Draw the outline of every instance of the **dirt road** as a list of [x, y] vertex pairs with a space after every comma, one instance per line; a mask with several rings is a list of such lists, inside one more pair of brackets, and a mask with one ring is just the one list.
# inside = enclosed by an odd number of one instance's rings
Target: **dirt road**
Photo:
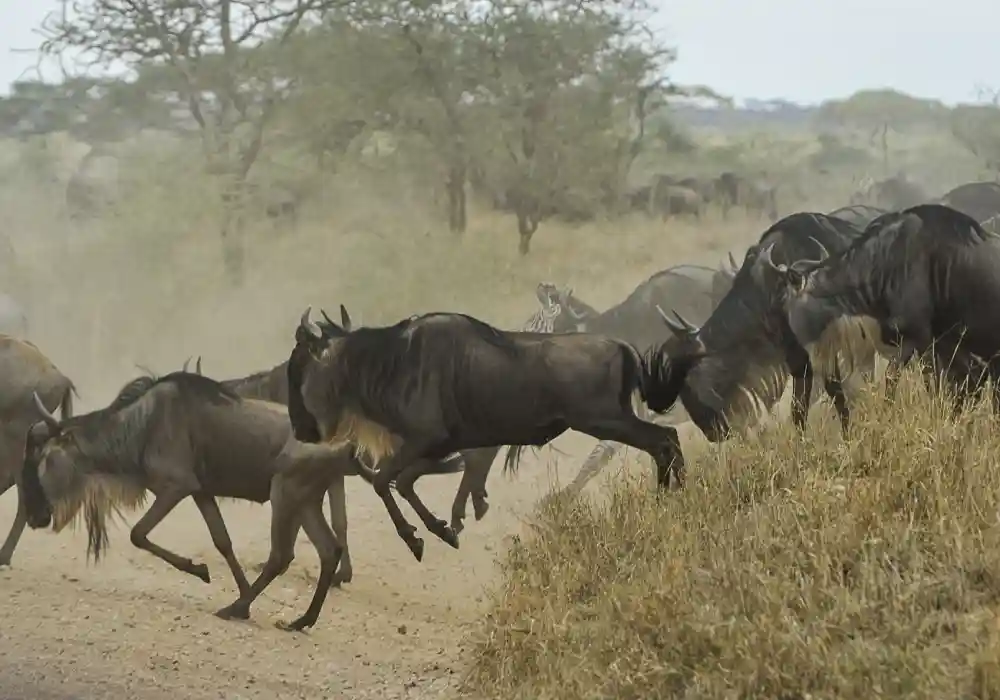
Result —
[[[0, 698], [133, 698], [141, 700], [291, 698], [440, 698], [452, 695], [464, 666], [461, 658], [463, 639], [482, 608], [486, 588], [493, 579], [495, 555], [556, 477], [566, 484], [594, 440], [574, 434], [558, 440], [557, 447], [573, 458], [543, 450], [537, 460], [528, 453], [516, 478], [501, 475], [499, 461], [489, 483], [491, 510], [483, 521], [475, 523], [471, 510], [458, 552], [427, 533], [424, 563], [416, 562], [392, 529], [381, 503], [363, 481], [351, 484], [348, 499], [355, 581], [331, 593], [317, 627], [302, 635], [276, 630], [273, 621], [293, 619], [306, 608], [319, 563], [309, 543], [301, 534], [293, 567], [258, 600], [249, 623], [220, 621], [211, 614], [237, 597], [235, 587], [194, 505], [186, 501], [152, 535], [153, 541], [208, 564], [214, 581], [207, 586], [129, 544], [127, 525], [112, 531], [112, 551], [98, 566], [86, 564], [84, 533], [27, 531], [11, 568], [0, 572]], [[266, 559], [270, 507], [231, 502], [221, 505], [240, 560], [247, 566]], [[430, 507], [446, 518], [460, 475], [428, 476], [418, 484]], [[15, 509], [13, 491], [0, 502], [0, 528], [6, 529]]]

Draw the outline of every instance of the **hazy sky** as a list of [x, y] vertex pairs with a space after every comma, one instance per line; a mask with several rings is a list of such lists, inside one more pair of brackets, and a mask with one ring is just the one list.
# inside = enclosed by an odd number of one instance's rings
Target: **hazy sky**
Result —
[[[990, 0], [794, 0], [652, 0], [662, 4], [662, 13], [657, 21], [664, 38], [677, 47], [680, 55], [672, 73], [677, 82], [706, 84], [732, 97], [781, 98], [810, 102], [847, 95], [861, 88], [893, 87], [919, 96], [934, 97], [950, 102], [975, 100], [977, 85], [1000, 86], [1000, 41], [996, 41], [1000, 20], [1000, 2]], [[0, 87], [2, 91], [37, 60], [34, 56], [11, 53], [11, 49], [35, 47], [39, 38], [31, 31], [56, 4], [51, 0], [0, 0]]]

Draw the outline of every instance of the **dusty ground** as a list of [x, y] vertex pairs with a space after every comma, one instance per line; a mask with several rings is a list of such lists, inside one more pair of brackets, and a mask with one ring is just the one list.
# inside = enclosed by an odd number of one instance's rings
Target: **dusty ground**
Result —
[[[221, 621], [210, 614], [235, 599], [236, 590], [194, 505], [186, 501], [153, 534], [154, 541], [209, 565], [214, 580], [209, 586], [130, 546], [125, 525], [114, 530], [111, 554], [98, 565], [87, 564], [83, 534], [27, 531], [11, 568], [0, 570], [0, 698], [189, 698], [445, 698], [453, 695], [463, 669], [463, 639], [475, 620], [494, 572], [495, 557], [519, 526], [519, 520], [558, 478], [566, 484], [594, 440], [573, 433], [555, 444], [571, 458], [548, 450], [526, 457], [516, 478], [501, 474], [499, 461], [489, 483], [491, 509], [484, 520], [475, 523], [471, 510], [458, 552], [427, 534], [424, 563], [416, 562], [391, 527], [383, 507], [367, 485], [357, 480], [349, 491], [350, 539], [355, 572], [354, 582], [331, 594], [316, 629], [300, 635], [274, 629], [273, 621], [293, 619], [306, 608], [319, 565], [309, 542], [301, 535], [294, 564], [257, 603], [249, 623]], [[222, 507], [239, 556], [245, 566], [261, 561], [267, 556], [269, 507], [227, 501]], [[425, 477], [420, 490], [435, 511], [446, 516], [460, 475]], [[7, 529], [16, 500], [12, 492], [0, 501], [0, 528]], [[616, 459], [606, 470], [622, 468]]]

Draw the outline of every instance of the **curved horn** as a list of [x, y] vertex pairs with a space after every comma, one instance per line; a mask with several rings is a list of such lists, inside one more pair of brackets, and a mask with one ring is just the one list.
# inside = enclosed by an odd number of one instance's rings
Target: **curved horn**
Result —
[[352, 321], [350, 316], [344, 304], [340, 304], [341, 326], [345, 331], [350, 332], [352, 329]]
[[699, 332], [700, 328], [683, 317], [680, 313], [675, 310], [671, 310], [673, 314], [677, 320], [687, 331], [689, 333], [693, 335]]
[[33, 392], [32, 395], [34, 404], [42, 419], [52, 431], [57, 432], [60, 430], [60, 423], [44, 405], [36, 392]]
[[669, 317], [663, 309], [657, 304], [656, 308], [663, 321], [674, 334], [682, 337], [691, 335], [691, 332], [688, 327]]
[[322, 334], [321, 332], [310, 319], [311, 311], [311, 306], [307, 306], [304, 312], [300, 318], [300, 327], [307, 332], [314, 338], [321, 338]]
[[182, 366], [182, 372], [187, 373], [192, 358], [190, 355], [184, 362]]
[[202, 359], [200, 355], [199, 355], [196, 361], [195, 370], [196, 374], [201, 375], [203, 374], [202, 371], [201, 361]]
[[816, 245], [819, 249], [820, 253], [819, 261], [821, 262], [826, 259], [830, 257], [830, 253], [826, 248], [819, 240], [812, 236], [808, 236]]
[[734, 256], [731, 250], [728, 254], [728, 260], [733, 272], [735, 273], [738, 272], [740, 267]]
[[767, 266], [780, 273], [783, 273], [788, 268], [784, 265], [776, 265], [773, 261], [771, 253], [775, 244], [773, 243], [761, 252], [759, 256]]

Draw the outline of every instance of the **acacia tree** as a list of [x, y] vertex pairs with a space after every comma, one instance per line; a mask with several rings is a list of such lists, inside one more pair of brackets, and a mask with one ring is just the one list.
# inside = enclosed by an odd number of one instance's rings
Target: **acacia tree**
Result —
[[620, 198], [628, 171], [646, 143], [646, 118], [668, 94], [680, 92], [665, 80], [665, 71], [675, 53], [652, 40], [647, 30], [649, 9], [643, 0], [609, 0], [541, 2], [518, 0], [495, 0], [479, 17], [481, 62], [488, 67], [482, 90], [485, 101], [496, 106], [496, 120], [491, 131], [499, 151], [506, 156], [495, 183], [517, 218], [520, 254], [528, 254], [532, 237], [545, 216], [558, 213], [579, 219], [595, 214], [594, 201], [614, 208]]
[[181, 96], [199, 130], [208, 173], [219, 178], [224, 215], [221, 230], [223, 260], [230, 277], [236, 283], [243, 281], [245, 246], [240, 212], [247, 189], [247, 176], [259, 154], [267, 126], [276, 106], [294, 89], [295, 76], [280, 73], [278, 58], [301, 27], [322, 18], [324, 13], [351, 0], [62, 0], [62, 11], [48, 16], [41, 27], [43, 55], [61, 56], [69, 52], [84, 55], [84, 68], [104, 68], [124, 64], [161, 84], [167, 98], [171, 93]]

